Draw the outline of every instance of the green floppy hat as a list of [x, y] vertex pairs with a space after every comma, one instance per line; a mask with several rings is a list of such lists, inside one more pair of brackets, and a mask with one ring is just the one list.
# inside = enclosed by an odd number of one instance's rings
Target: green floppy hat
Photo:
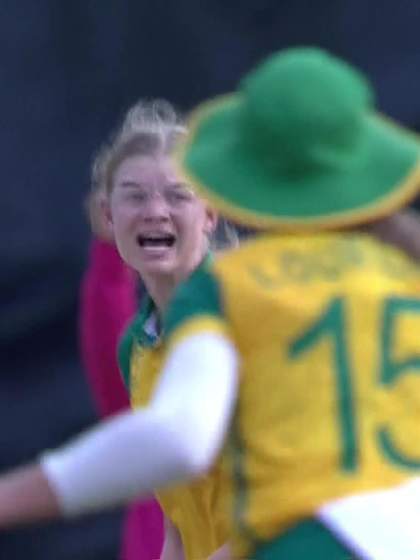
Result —
[[190, 135], [181, 147], [178, 155], [181, 171], [211, 204], [233, 220], [253, 226], [283, 228], [296, 230], [328, 228], [353, 225], [384, 216], [405, 205], [420, 190], [420, 143], [413, 134], [393, 124], [376, 114], [373, 107], [373, 94], [368, 83], [360, 73], [344, 62], [319, 49], [311, 48], [294, 48], [275, 54], [244, 79], [236, 93], [200, 105], [192, 114]]

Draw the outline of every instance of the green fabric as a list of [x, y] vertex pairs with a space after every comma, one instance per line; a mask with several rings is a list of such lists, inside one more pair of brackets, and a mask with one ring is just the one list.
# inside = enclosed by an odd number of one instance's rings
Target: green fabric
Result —
[[123, 380], [127, 389], [130, 390], [130, 364], [131, 354], [133, 342], [133, 336], [130, 328], [127, 328], [124, 333], [119, 343], [118, 348], [118, 358], [119, 368], [123, 378]]
[[126, 329], [118, 345], [118, 359], [119, 367], [123, 377], [124, 382], [127, 388], [130, 389], [130, 380], [131, 356], [134, 342], [137, 342], [140, 346], [145, 347], [152, 346], [157, 340], [149, 335], [144, 331], [144, 325], [147, 320], [156, 309], [154, 302], [147, 293], [143, 297], [143, 301], [138, 313]]
[[[133, 344], [136, 343], [142, 348], [154, 346], [158, 340], [158, 336], [154, 336], [144, 330], [146, 323], [153, 313], [157, 312], [155, 304], [151, 297], [146, 292], [143, 298], [142, 304], [139, 311], [131, 323], [127, 327], [120, 340], [117, 350], [119, 367], [125, 384], [128, 390], [130, 389], [130, 381], [131, 359]], [[213, 258], [211, 252], [208, 252], [196, 270], [198, 271], [209, 266]]]
[[301, 523], [284, 534], [268, 543], [259, 546], [252, 555], [252, 560], [354, 560], [358, 559], [339, 543], [331, 533], [318, 522], [314, 520], [309, 520]]
[[168, 339], [176, 329], [180, 327], [183, 323], [195, 316], [206, 315], [223, 316], [223, 307], [220, 292], [219, 285], [216, 278], [212, 273], [210, 267], [199, 267], [190, 277], [190, 278], [179, 287], [169, 306], [163, 322], [163, 330], [165, 338]]
[[249, 485], [246, 468], [247, 450], [243, 433], [240, 424], [240, 415], [241, 417], [240, 403], [238, 403], [232, 422], [228, 437], [226, 449], [231, 464], [232, 488], [233, 495], [232, 499], [233, 511], [233, 528], [251, 543], [256, 543], [259, 541], [258, 536], [253, 528], [249, 523], [247, 517], [250, 506], [250, 498]]
[[[286, 50], [274, 55], [243, 80], [237, 93], [197, 109], [192, 118], [193, 132], [181, 154], [181, 164], [199, 191], [226, 215], [246, 224], [279, 227], [286, 224], [298, 230], [300, 226], [324, 226], [333, 220], [348, 224], [371, 219], [384, 209], [378, 206], [384, 204], [403, 186], [405, 198], [416, 196], [415, 185], [409, 188], [403, 183], [418, 162], [420, 153], [420, 144], [413, 134], [401, 130], [375, 115], [372, 91], [363, 76], [344, 62], [318, 49], [295, 48]], [[388, 213], [406, 201], [393, 201]]]

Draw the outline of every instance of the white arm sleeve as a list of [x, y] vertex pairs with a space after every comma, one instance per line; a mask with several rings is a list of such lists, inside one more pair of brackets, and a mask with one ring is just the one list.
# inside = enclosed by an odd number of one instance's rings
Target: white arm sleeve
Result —
[[60, 504], [64, 515], [72, 516], [117, 505], [138, 496], [148, 494], [156, 488], [199, 475], [211, 466], [224, 441], [236, 400], [238, 376], [238, 357], [234, 346], [226, 337], [212, 333], [203, 333], [192, 336], [178, 344], [169, 356], [153, 399], [147, 408], [124, 413], [81, 436], [63, 448], [45, 454], [41, 459], [42, 468]]

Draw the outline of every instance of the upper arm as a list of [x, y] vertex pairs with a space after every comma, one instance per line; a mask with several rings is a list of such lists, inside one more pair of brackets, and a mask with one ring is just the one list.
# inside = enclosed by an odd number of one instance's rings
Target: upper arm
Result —
[[193, 470], [197, 473], [208, 468], [224, 441], [236, 400], [238, 377], [238, 354], [229, 332], [229, 328], [223, 314], [218, 284], [212, 275], [206, 271], [199, 270], [181, 288], [172, 302], [164, 321], [164, 329], [168, 352], [152, 404], [170, 415], [173, 423], [178, 426], [178, 433], [182, 434], [182, 445], [186, 445], [186, 453], [191, 458]]
[[207, 470], [212, 464], [224, 442], [236, 401], [238, 380], [238, 358], [236, 350], [231, 341], [220, 334], [204, 332], [191, 335], [176, 343], [169, 354], [150, 406], [160, 412], [171, 427], [172, 439], [192, 476], [196, 476]]

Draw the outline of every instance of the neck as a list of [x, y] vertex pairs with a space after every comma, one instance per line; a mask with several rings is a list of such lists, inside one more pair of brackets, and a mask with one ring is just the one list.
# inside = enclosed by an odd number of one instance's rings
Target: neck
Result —
[[166, 307], [174, 292], [174, 291], [178, 284], [177, 280], [174, 275], [163, 275], [155, 276], [152, 278], [143, 277], [144, 284], [148, 293], [153, 300], [160, 314], [162, 314]]
[[153, 300], [160, 315], [164, 312], [175, 290], [183, 281], [187, 279], [200, 264], [204, 258], [205, 254], [200, 254], [197, 258], [192, 261], [186, 266], [170, 274], [163, 273], [159, 275], [142, 275], [143, 282], [148, 293]]
[[420, 261], [420, 218], [418, 213], [412, 210], [404, 210], [373, 224], [365, 227], [364, 231], [374, 236], [383, 242], [394, 246], [401, 250], [414, 260]]

